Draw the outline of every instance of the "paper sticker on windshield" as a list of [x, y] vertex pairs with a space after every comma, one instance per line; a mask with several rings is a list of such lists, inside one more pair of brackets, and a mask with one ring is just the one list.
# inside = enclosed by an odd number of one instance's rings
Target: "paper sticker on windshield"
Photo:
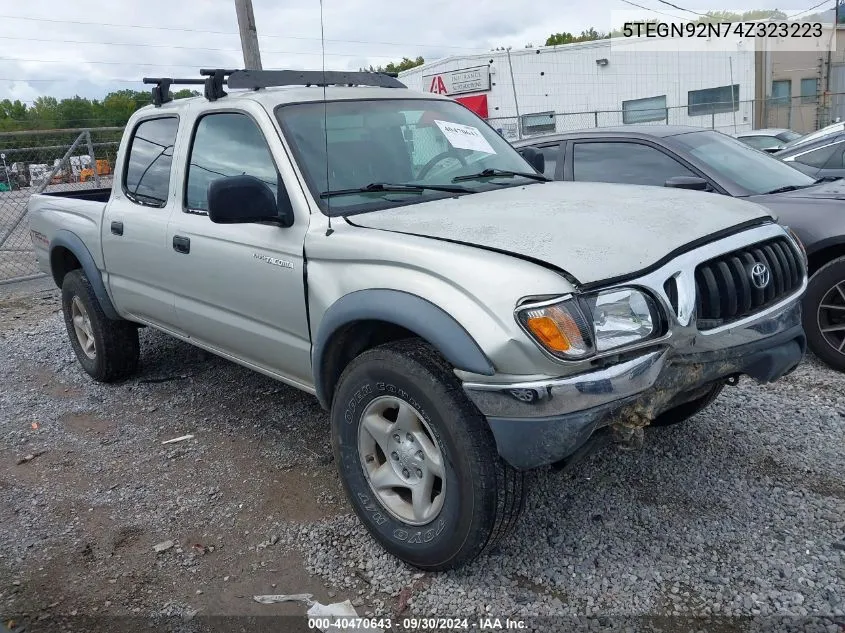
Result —
[[496, 154], [496, 152], [478, 129], [472, 126], [465, 125], [438, 120], [434, 120], [452, 146], [456, 148], [478, 151], [491, 154]]

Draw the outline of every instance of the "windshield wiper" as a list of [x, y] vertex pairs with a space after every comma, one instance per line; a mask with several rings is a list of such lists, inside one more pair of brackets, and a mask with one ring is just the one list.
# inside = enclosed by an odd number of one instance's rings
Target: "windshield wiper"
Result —
[[795, 185], [791, 185], [783, 186], [764, 193], [764, 195], [773, 194], [783, 193], [797, 190], [805, 188], [817, 183], [813, 183], [809, 185], [800, 185], [802, 186]]
[[828, 176], [824, 176], [826, 177], [817, 178], [819, 179], [815, 180], [814, 184], [819, 184], [838, 181], [838, 180], [842, 180], [842, 177]]
[[501, 177], [515, 177], [517, 176], [544, 182], [551, 180], [542, 174], [534, 173], [520, 172], [488, 168], [480, 172], [473, 174], [457, 176], [452, 179], [452, 182], [458, 182], [477, 179]]
[[351, 195], [365, 193], [421, 193], [426, 190], [441, 191], [451, 193], [473, 193], [472, 190], [460, 186], [448, 185], [401, 184], [381, 183], [375, 182], [362, 187], [346, 189], [325, 191], [320, 194], [320, 198], [327, 198], [338, 196]]

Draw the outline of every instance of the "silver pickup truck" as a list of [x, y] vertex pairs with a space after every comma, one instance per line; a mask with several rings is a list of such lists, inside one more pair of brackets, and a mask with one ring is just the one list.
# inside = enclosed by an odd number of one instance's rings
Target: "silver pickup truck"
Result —
[[645, 425], [679, 423], [704, 408], [742, 374], [764, 383], [776, 380], [799, 364], [805, 349], [799, 301], [806, 284], [806, 261], [800, 243], [760, 206], [726, 197], [673, 189], [544, 181], [538, 156], [522, 157], [484, 121], [450, 98], [412, 92], [391, 77], [375, 73], [296, 73], [289, 71], [208, 71], [204, 98], [168, 100], [169, 79], [151, 80], [156, 103], [133, 114], [121, 142], [111, 190], [33, 195], [29, 203], [32, 238], [41, 268], [60, 286], [69, 339], [83, 369], [97, 381], [117, 381], [133, 374], [139, 362], [138, 325], [150, 326], [315, 395], [330, 415], [333, 451], [350, 504], [375, 538], [400, 559], [430, 571], [463, 565], [506, 534], [523, 508], [525, 470], [569, 460], [598, 436], [632, 449], [641, 442]]

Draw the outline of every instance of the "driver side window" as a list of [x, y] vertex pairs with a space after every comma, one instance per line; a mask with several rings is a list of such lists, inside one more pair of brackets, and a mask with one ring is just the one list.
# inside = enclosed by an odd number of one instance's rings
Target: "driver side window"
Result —
[[202, 117], [197, 124], [189, 161], [185, 199], [185, 211], [205, 215], [208, 210], [207, 192], [210, 184], [217, 179], [238, 175], [251, 175], [263, 181], [278, 195], [279, 176], [267, 143], [258, 125], [246, 114], [230, 112], [208, 114]]

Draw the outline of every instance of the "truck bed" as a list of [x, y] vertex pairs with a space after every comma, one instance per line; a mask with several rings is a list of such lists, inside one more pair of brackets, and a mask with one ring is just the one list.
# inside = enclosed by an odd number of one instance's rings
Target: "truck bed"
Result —
[[88, 201], [106, 203], [110, 199], [111, 187], [105, 187], [103, 188], [89, 188], [78, 190], [61, 191], [53, 192], [47, 192], [40, 195], [42, 195]]
[[93, 258], [96, 266], [102, 270], [103, 264], [100, 237], [101, 223], [111, 192], [111, 188], [100, 188], [33, 194], [28, 201], [29, 221], [32, 239], [39, 268], [45, 272], [50, 273], [50, 248], [60, 231], [66, 238], [80, 240]]

